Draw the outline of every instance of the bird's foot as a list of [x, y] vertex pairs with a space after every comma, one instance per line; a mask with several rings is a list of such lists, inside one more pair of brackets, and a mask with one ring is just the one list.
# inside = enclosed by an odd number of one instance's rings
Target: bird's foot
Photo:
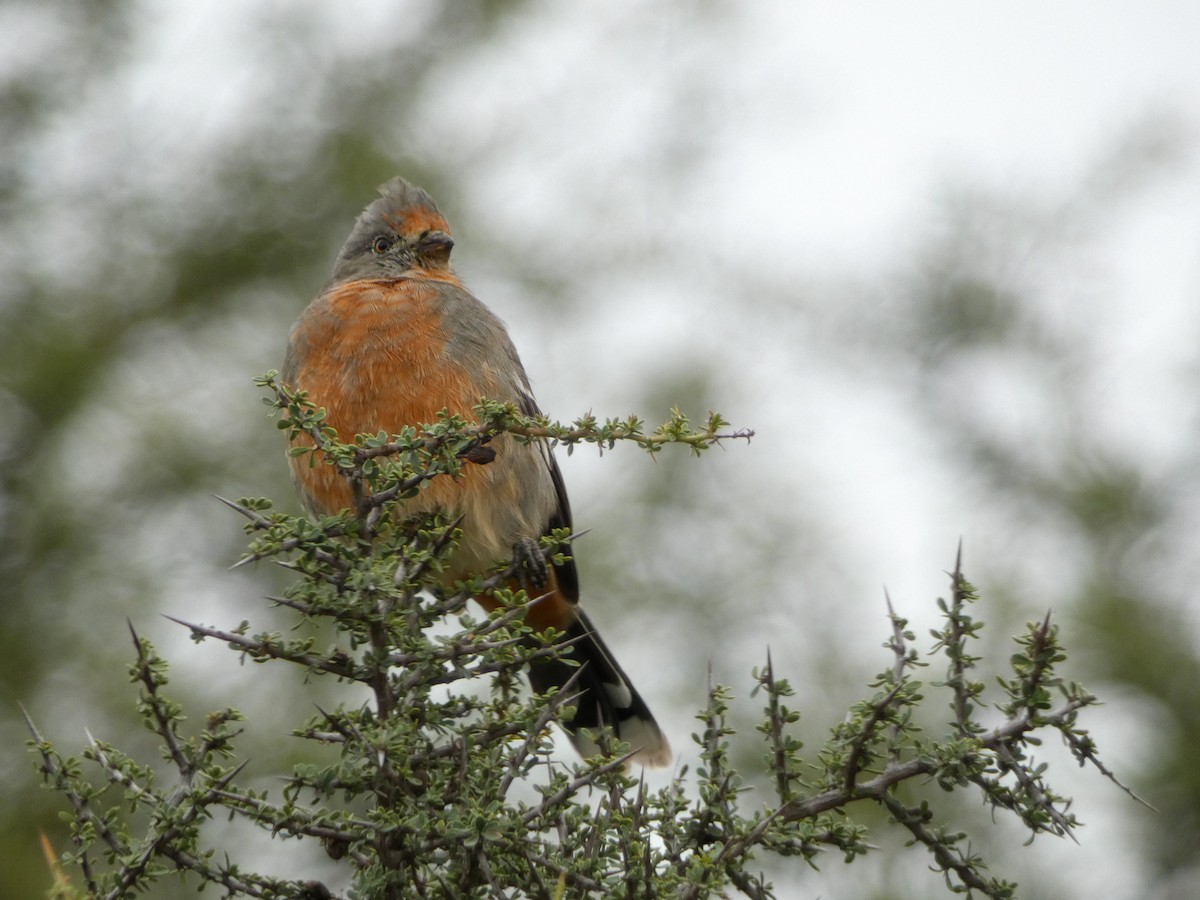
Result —
[[517, 565], [519, 579], [525, 588], [533, 587], [539, 589], [543, 588], [547, 585], [549, 577], [549, 569], [544, 556], [537, 541], [528, 537], [522, 537], [513, 545], [513, 558]]

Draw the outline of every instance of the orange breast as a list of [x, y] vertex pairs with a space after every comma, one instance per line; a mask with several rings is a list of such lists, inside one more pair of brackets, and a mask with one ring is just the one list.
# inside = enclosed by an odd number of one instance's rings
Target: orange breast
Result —
[[[408, 425], [434, 422], [442, 408], [467, 416], [483, 394], [468, 373], [446, 355], [446, 338], [435, 302], [437, 286], [413, 279], [390, 282], [357, 282], [330, 289], [305, 311], [292, 333], [284, 376], [297, 388], [306, 390], [315, 404], [326, 409], [328, 423], [335, 428], [341, 441], [350, 443], [358, 433], [395, 432]], [[293, 475], [308, 505], [318, 512], [331, 513], [353, 505], [349, 485], [333, 468], [304, 456], [292, 459]], [[436, 494], [451, 488], [449, 479], [438, 479], [429, 486]], [[312, 447], [311, 439], [300, 436], [294, 444]]]
[[[469, 418], [481, 398], [515, 401], [513, 381], [523, 376], [501, 325], [493, 342], [474, 343], [472, 351], [458, 350], [468, 362], [455, 358], [442, 315], [447, 281], [459, 292], [462, 287], [448, 277], [354, 282], [328, 290], [304, 312], [292, 333], [283, 376], [285, 383], [307, 391], [312, 401], [327, 410], [327, 421], [347, 443], [357, 434], [395, 433], [406, 426], [434, 422], [442, 409]], [[559, 502], [543, 446], [520, 443], [503, 434], [489, 444], [497, 456], [487, 465], [466, 465], [460, 478], [432, 478], [404, 505], [411, 513], [438, 511], [462, 520], [462, 538], [449, 563], [446, 582], [484, 573], [498, 561], [510, 558], [516, 541], [539, 538], [545, 531]], [[309, 455], [291, 458], [294, 479], [307, 506], [317, 513], [334, 513], [354, 505], [349, 483], [333, 467]], [[476, 305], [455, 315], [483, 315], [487, 311]], [[311, 439], [300, 436], [294, 444], [312, 447]], [[500, 372], [510, 375], [506, 388]]]

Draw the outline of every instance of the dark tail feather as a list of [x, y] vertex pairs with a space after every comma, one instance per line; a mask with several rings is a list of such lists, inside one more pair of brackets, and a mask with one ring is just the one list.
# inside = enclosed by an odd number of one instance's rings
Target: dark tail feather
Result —
[[586, 758], [599, 752], [599, 746], [579, 729], [587, 729], [593, 732], [608, 728], [620, 740], [629, 744], [634, 752], [631, 762], [650, 767], [661, 767], [670, 764], [672, 753], [669, 744], [646, 705], [582, 611], [576, 609], [574, 619], [567, 630], [567, 640], [573, 641], [561, 656], [577, 661], [579, 666], [566, 665], [560, 658], [538, 661], [530, 666], [529, 678], [534, 690], [542, 694], [553, 688], [562, 689], [572, 677], [578, 675], [573, 690], [580, 695], [570, 703], [577, 708], [574, 717], [562, 723], [576, 749]]

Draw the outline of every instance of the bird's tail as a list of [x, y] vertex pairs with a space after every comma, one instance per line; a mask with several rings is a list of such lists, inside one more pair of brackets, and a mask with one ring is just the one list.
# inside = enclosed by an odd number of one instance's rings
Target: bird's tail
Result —
[[[621, 741], [629, 744], [634, 753], [631, 762], [650, 767], [663, 767], [671, 762], [673, 751], [647, 706], [583, 612], [576, 607], [572, 620], [566, 629], [565, 646], [560, 658], [535, 661], [530, 667], [529, 678], [534, 691], [544, 693], [552, 688], [562, 689], [575, 677], [571, 690], [577, 697], [570, 702], [577, 710], [572, 718], [562, 723], [577, 751], [586, 758], [599, 752], [599, 746], [584, 730], [597, 733], [607, 728]], [[567, 665], [563, 659], [574, 660], [579, 665]]]

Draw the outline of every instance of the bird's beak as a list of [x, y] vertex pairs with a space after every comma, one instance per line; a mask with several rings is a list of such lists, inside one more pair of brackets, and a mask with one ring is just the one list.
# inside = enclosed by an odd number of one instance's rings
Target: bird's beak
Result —
[[418, 255], [426, 259], [444, 264], [448, 263], [449, 258], [454, 242], [450, 235], [441, 231], [430, 231], [422, 236], [417, 243], [417, 249]]

